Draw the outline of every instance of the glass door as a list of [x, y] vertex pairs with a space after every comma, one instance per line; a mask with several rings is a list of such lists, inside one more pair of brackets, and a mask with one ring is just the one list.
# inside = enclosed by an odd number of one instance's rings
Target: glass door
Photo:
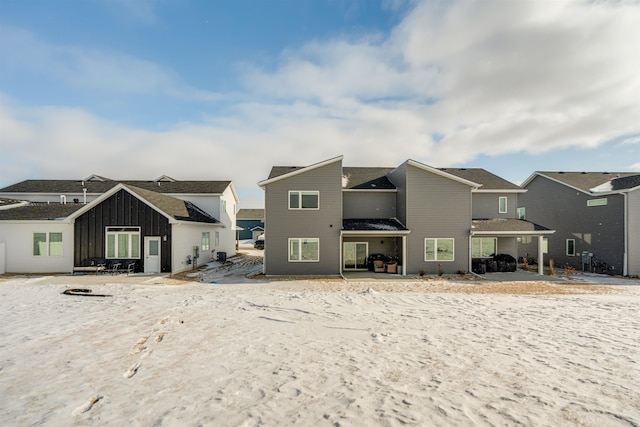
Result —
[[343, 247], [343, 252], [344, 270], [350, 270], [367, 269], [366, 262], [368, 254], [368, 243], [364, 242], [344, 242]]

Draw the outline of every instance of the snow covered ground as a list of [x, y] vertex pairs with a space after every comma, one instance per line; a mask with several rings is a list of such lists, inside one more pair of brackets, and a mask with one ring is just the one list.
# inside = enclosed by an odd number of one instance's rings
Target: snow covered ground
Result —
[[[597, 286], [550, 283], [460, 283], [435, 279], [394, 282], [349, 282], [337, 279], [286, 281], [251, 281], [241, 273], [261, 266], [247, 254], [240, 269], [213, 265], [193, 282], [155, 276], [73, 276], [11, 277], [0, 280], [0, 426], [56, 425], [107, 425], [324, 426], [415, 425], [640, 426], [640, 285]], [[88, 288], [104, 297], [62, 295], [68, 288]]]

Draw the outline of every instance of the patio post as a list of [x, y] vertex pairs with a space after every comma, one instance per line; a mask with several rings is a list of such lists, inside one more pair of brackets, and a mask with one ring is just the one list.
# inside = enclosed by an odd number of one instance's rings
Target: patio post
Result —
[[541, 234], [538, 237], [538, 274], [540, 275], [544, 275], [544, 262], [543, 255], [544, 257], [543, 248], [544, 238]]

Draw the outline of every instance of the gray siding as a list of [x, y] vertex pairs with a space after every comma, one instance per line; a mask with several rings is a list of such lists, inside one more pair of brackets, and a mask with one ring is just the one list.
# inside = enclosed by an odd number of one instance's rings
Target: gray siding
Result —
[[[507, 218], [517, 218], [516, 211], [517, 207], [517, 194], [511, 193], [473, 193], [472, 197], [473, 203], [473, 207], [472, 214], [474, 219]], [[507, 197], [507, 213], [499, 213], [499, 197]]]
[[406, 225], [406, 221], [407, 211], [406, 207], [407, 193], [407, 182], [406, 173], [407, 165], [406, 162], [396, 168], [388, 175], [388, 179], [397, 187], [396, 200], [396, 218]]
[[[340, 161], [335, 162], [267, 185], [265, 189], [265, 227], [266, 231], [265, 248], [265, 275], [329, 275], [340, 274], [340, 231], [342, 227], [342, 193], [341, 188], [342, 166]], [[320, 262], [288, 262], [288, 238], [320, 238]], [[288, 191], [320, 191], [319, 210], [288, 210]]]
[[628, 209], [627, 218], [628, 228], [627, 232], [628, 236], [628, 275], [640, 276], [640, 190], [635, 190], [628, 193]]
[[[527, 186], [528, 192], [520, 195], [520, 205], [526, 207], [526, 219], [557, 231], [548, 238], [549, 253], [545, 260], [553, 259], [555, 266], [560, 267], [567, 264], [582, 269], [580, 254], [583, 251], [591, 252], [597, 260], [613, 265], [617, 273], [622, 273], [624, 246], [624, 219], [623, 210], [624, 202], [623, 195], [591, 196], [537, 175]], [[519, 252], [537, 256], [537, 239], [532, 239], [528, 245], [525, 239]], [[607, 197], [607, 206], [588, 207], [586, 200]], [[566, 239], [575, 239], [576, 256], [566, 256]]]
[[396, 217], [396, 192], [383, 192], [369, 191], [357, 192], [349, 191], [343, 193], [343, 215], [344, 219], [362, 218], [392, 218]]
[[[410, 165], [406, 165], [407, 171], [406, 181], [407, 211], [406, 225], [411, 231], [407, 240], [407, 250], [408, 254], [407, 267], [408, 274], [415, 274], [422, 270], [429, 274], [435, 274], [438, 270], [438, 263], [443, 264], [443, 270], [447, 273], [455, 273], [461, 270], [467, 271], [469, 267], [469, 235], [471, 223], [471, 188], [466, 185]], [[429, 262], [424, 261], [425, 255], [425, 238], [454, 238], [454, 261], [446, 262], [433, 261]]]

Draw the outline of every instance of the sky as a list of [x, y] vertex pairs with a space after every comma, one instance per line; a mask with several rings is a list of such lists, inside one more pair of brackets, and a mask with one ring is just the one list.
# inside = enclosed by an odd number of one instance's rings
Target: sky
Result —
[[349, 0], [197, 0], [0, 0], [0, 188], [27, 179], [82, 179], [94, 174], [116, 179], [154, 179], [165, 174], [179, 180], [232, 180], [240, 198], [239, 208], [263, 208], [264, 194], [256, 182], [266, 179], [272, 166], [306, 166], [343, 154], [345, 166], [395, 167], [409, 158], [436, 167], [480, 167], [518, 184], [536, 171], [640, 171], [640, 1], [608, 0]]

